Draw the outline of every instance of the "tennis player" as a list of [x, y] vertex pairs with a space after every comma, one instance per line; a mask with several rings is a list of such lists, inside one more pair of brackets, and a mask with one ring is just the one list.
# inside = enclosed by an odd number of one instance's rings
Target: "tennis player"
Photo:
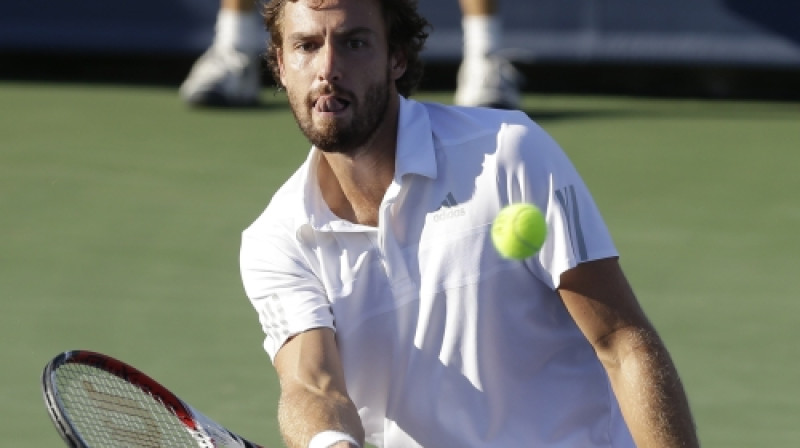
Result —
[[[298, 125], [313, 146], [305, 162], [277, 192], [264, 212], [243, 234], [241, 265], [244, 286], [265, 334], [264, 347], [274, 363], [282, 389], [278, 411], [282, 434], [289, 447], [361, 447], [366, 441], [380, 447], [697, 447], [698, 443], [688, 401], [669, 353], [640, 307], [618, 263], [618, 253], [588, 189], [560, 147], [522, 112], [420, 103], [407, 98], [422, 75], [419, 56], [429, 28], [410, 0], [271, 0], [264, 9], [271, 36], [268, 58], [286, 93]], [[549, 235], [540, 253], [522, 262], [499, 258], [490, 241], [490, 223], [504, 204], [532, 202], [545, 213]]]

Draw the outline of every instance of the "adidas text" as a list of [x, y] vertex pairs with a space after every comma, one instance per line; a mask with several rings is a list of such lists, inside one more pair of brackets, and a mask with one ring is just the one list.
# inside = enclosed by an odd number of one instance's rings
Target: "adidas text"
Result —
[[434, 214], [433, 219], [434, 222], [439, 222], [462, 217], [466, 215], [466, 212], [464, 208], [459, 207], [457, 208], [453, 208], [443, 209]]

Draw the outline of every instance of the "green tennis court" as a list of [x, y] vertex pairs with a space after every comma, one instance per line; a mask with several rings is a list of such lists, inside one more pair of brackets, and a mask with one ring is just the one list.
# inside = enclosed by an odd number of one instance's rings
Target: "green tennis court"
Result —
[[[0, 435], [16, 448], [61, 446], [40, 397], [39, 376], [44, 363], [61, 350], [81, 348], [104, 352], [139, 367], [211, 417], [253, 441], [280, 446], [275, 417], [277, 385], [268, 359], [261, 348], [261, 332], [238, 279], [239, 232], [258, 215], [271, 195], [306, 155], [307, 147], [280, 95], [264, 90], [265, 107], [249, 110], [187, 110], [173, 88], [11, 82], [0, 82], [0, 284], [3, 307], [0, 320], [3, 365], [0, 369]], [[800, 441], [800, 349], [795, 342], [800, 312], [800, 282], [795, 257], [800, 241], [795, 234], [800, 225], [800, 104], [612, 97], [528, 95], [525, 110], [557, 138], [583, 174], [606, 217], [621, 252], [623, 264], [641, 300], [670, 347], [687, 386], [705, 447], [796, 447]], [[451, 92], [422, 92], [417, 98], [450, 102]]]

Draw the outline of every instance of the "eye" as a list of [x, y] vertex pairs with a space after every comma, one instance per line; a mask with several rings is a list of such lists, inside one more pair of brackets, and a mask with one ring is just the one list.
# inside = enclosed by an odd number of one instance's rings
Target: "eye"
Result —
[[355, 39], [348, 39], [347, 44], [348, 48], [353, 49], [359, 49], [364, 47], [368, 44], [365, 40], [361, 39], [357, 39], [353, 38]]
[[309, 52], [314, 51], [317, 47], [317, 45], [313, 42], [307, 41], [305, 42], [299, 42], [294, 45], [294, 48], [299, 51], [304, 52]]

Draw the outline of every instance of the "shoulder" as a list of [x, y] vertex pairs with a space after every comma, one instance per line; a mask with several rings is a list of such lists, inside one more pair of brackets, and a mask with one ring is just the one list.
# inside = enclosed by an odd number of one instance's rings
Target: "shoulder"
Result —
[[460, 151], [470, 148], [479, 148], [483, 151], [490, 150], [501, 158], [511, 158], [510, 162], [519, 161], [520, 156], [527, 159], [534, 157], [550, 157], [552, 152], [560, 153], [560, 147], [543, 128], [522, 111], [454, 106], [430, 103], [422, 103], [426, 109], [431, 125], [431, 131], [438, 150], [446, 150], [450, 148], [456, 148]]
[[489, 155], [500, 165], [512, 169], [520, 163], [531, 164], [544, 168], [552, 162], [559, 163], [565, 156], [559, 144], [537, 123], [522, 111], [454, 106], [430, 103], [422, 103], [426, 110], [431, 124], [431, 131], [438, 151], [464, 153], [473, 150], [485, 155]]
[[303, 164], [274, 194], [265, 208], [257, 217], [243, 232], [244, 243], [281, 238], [293, 238], [298, 228], [307, 221], [304, 198], [306, 186], [305, 177], [306, 164]]
[[425, 108], [429, 117], [433, 134], [442, 144], [455, 144], [473, 139], [479, 139], [487, 136], [496, 135], [510, 128], [516, 129], [520, 132], [536, 134], [543, 131], [540, 126], [527, 116], [524, 112], [515, 110], [505, 110], [485, 108], [455, 106], [433, 103], [421, 103]]

